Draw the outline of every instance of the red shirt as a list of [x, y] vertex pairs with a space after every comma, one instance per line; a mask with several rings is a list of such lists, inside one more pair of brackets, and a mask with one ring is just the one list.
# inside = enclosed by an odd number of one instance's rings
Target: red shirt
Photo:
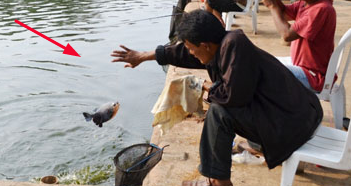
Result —
[[291, 56], [293, 64], [301, 67], [304, 71], [312, 88], [318, 91], [322, 90], [327, 69], [330, 58], [334, 49], [334, 37], [336, 25], [336, 13], [330, 0], [319, 0], [312, 5], [306, 6], [304, 1], [299, 1], [289, 5], [285, 5], [284, 12], [296, 21], [291, 26], [301, 38], [292, 41], [291, 46]]

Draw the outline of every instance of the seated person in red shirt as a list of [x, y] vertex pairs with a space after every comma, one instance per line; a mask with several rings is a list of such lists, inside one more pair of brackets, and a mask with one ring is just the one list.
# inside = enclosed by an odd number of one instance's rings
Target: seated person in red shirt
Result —
[[[279, 0], [263, 0], [263, 2], [270, 10], [277, 29], [285, 41], [291, 42], [291, 53], [292, 65], [286, 65], [304, 85], [313, 91], [318, 92], [322, 90], [329, 60], [334, 49], [334, 37], [336, 25], [336, 12], [332, 5], [332, 0], [301, 0], [289, 5], [285, 5]], [[295, 22], [291, 25], [289, 24], [288, 20], [294, 20]]]
[[[289, 5], [285, 5], [279, 0], [263, 0], [263, 2], [270, 10], [277, 29], [285, 41], [291, 42], [291, 61], [283, 63], [295, 76], [306, 87], [314, 92], [319, 92], [322, 90], [328, 65], [331, 56], [334, 48], [334, 38], [336, 23], [336, 12], [332, 5], [332, 0], [301, 0]], [[250, 147], [244, 144], [238, 144], [242, 148], [251, 151], [262, 151], [261, 146], [250, 141], [248, 141]], [[294, 20], [295, 22], [290, 26], [289, 21]]]

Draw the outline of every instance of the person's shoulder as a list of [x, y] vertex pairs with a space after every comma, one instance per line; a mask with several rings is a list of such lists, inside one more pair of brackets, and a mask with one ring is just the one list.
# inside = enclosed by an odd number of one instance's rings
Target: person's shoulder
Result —
[[246, 38], [246, 36], [243, 31], [244, 30], [238, 29], [235, 30], [227, 32], [226, 36], [224, 37], [223, 41], [228, 42], [237, 40], [242, 38]]
[[332, 0], [319, 0], [315, 5], [315, 6], [313, 7], [318, 8], [325, 10], [334, 10], [333, 4]]
[[303, 8], [305, 5], [304, 1], [296, 1], [293, 3], [285, 6], [290, 6], [296, 8]]
[[303, 8], [301, 9], [307, 12], [307, 16], [309, 14], [311, 14], [315, 15], [318, 11], [318, 14], [329, 15], [329, 14], [332, 15], [336, 14], [336, 12], [333, 6], [332, 5], [332, 1], [330, 0], [319, 0], [312, 5], [306, 9]]
[[237, 30], [229, 31], [223, 39], [221, 43], [221, 48], [224, 49], [232, 49], [239, 45], [242, 46], [244, 45], [247, 46], [252, 43], [250, 41], [243, 31], [244, 30], [238, 29]]

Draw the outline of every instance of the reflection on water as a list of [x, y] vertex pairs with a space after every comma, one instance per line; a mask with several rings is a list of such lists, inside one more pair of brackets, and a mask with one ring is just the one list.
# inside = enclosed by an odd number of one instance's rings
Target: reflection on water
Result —
[[[112, 64], [110, 54], [120, 43], [137, 50], [153, 50], [159, 44], [167, 43], [170, 17], [135, 22], [138, 20], [171, 14], [171, 8], [177, 1], [173, 0], [3, 0], [0, 3], [0, 141], [0, 179], [13, 179], [19, 181], [37, 180], [37, 178], [48, 175], [60, 175], [65, 183], [73, 183], [111, 185], [113, 181], [113, 158], [118, 151], [131, 144], [148, 141], [151, 135], [152, 116], [150, 111], [163, 87], [165, 76], [160, 67], [155, 63], [146, 63], [135, 69], [125, 69], [123, 64]], [[82, 112], [90, 111], [106, 102], [117, 101], [122, 105], [117, 116], [100, 128], [91, 123], [85, 122]], [[15, 18], [65, 46], [68, 42], [83, 57], [79, 58], [62, 54], [62, 49], [29, 31], [15, 23]]]

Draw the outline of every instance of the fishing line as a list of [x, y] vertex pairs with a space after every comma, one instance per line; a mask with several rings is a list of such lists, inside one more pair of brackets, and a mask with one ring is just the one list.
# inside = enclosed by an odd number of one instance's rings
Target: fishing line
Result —
[[176, 10], [177, 13], [178, 11], [178, 13], [166, 15], [153, 17], [141, 19], [135, 20], [130, 21], [122, 22], [116, 25], [123, 24], [133, 23], [137, 22], [150, 20], [162, 18], [167, 17], [171, 17], [181, 15], [186, 12], [180, 8], [176, 6], [173, 6], [174, 10]]
[[124, 24], [133, 23], [137, 22], [150, 20], [162, 18], [167, 17], [169, 17], [181, 15], [184, 13], [177, 13], [175, 14], [165, 15], [161, 16], [146, 18], [137, 20], [129, 21], [118, 23], [120, 24]]

